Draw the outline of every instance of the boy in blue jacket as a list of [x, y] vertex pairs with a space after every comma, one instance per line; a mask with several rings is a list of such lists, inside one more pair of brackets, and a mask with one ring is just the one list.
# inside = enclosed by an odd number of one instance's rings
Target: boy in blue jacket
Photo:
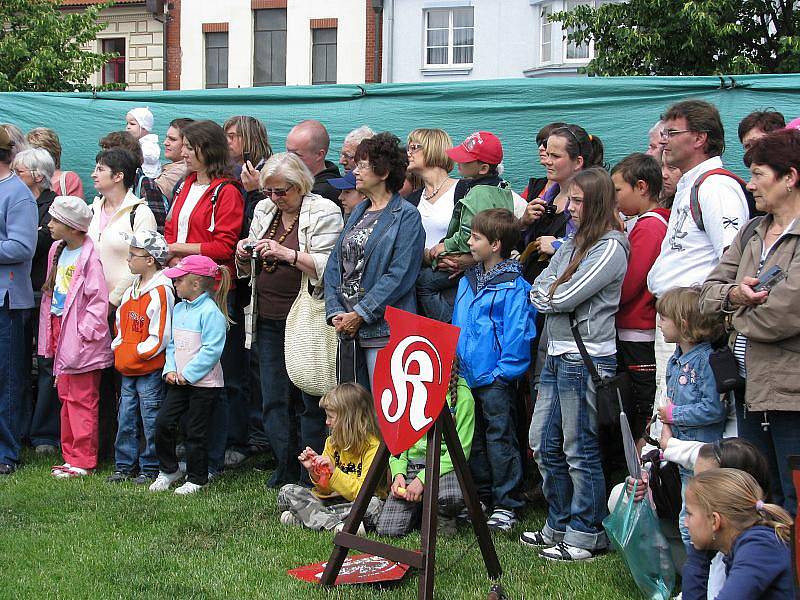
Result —
[[470, 467], [482, 497], [491, 497], [493, 511], [487, 525], [494, 530], [508, 532], [517, 523], [516, 511], [524, 504], [513, 495], [522, 480], [522, 468], [514, 424], [514, 390], [511, 384], [527, 371], [531, 360], [530, 346], [535, 334], [535, 313], [528, 300], [530, 285], [522, 277], [519, 263], [509, 257], [519, 238], [519, 225], [511, 212], [503, 208], [494, 208], [477, 213], [472, 222], [472, 230], [468, 242], [471, 254], [479, 263], [467, 271], [458, 288], [452, 323], [461, 328], [457, 349], [462, 375], [473, 392], [475, 400], [475, 429]]

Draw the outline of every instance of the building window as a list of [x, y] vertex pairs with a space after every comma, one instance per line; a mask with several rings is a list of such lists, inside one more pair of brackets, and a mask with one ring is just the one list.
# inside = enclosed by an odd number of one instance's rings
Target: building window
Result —
[[205, 37], [206, 81], [205, 87], [208, 89], [215, 88], [228, 88], [228, 32], [206, 32]]
[[287, 10], [283, 9], [263, 9], [254, 11], [254, 63], [253, 84], [257, 86], [278, 85], [285, 85], [286, 81], [287, 16]]
[[553, 26], [549, 19], [553, 11], [552, 5], [546, 5], [541, 7], [541, 23], [540, 38], [541, 42], [540, 49], [540, 62], [545, 63], [552, 62], [552, 28]]
[[[567, 39], [568, 35], [574, 32], [574, 28], [567, 28], [564, 32], [564, 36], [566, 44], [565, 57], [566, 60], [587, 60], [590, 56], [590, 46], [588, 42], [578, 44]], [[594, 3], [583, 0], [566, 0], [564, 10], [569, 11], [580, 5], [590, 5]]]
[[469, 65], [473, 63], [474, 41], [474, 15], [472, 7], [446, 9], [433, 9], [426, 11], [426, 53], [425, 62], [426, 66], [446, 66]]
[[101, 53], [117, 53], [119, 57], [110, 59], [104, 66], [102, 70], [102, 84], [122, 83], [126, 83], [126, 42], [125, 38], [101, 39]]
[[333, 84], [337, 83], [337, 28], [312, 29], [312, 84]]

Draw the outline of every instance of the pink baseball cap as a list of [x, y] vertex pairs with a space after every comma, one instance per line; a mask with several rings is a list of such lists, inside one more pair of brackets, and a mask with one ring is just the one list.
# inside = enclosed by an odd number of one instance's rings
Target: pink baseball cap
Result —
[[199, 255], [192, 255], [182, 258], [175, 267], [169, 268], [164, 271], [164, 275], [172, 279], [178, 278], [187, 274], [192, 274], [220, 279], [219, 265], [207, 256]]
[[792, 120], [786, 125], [786, 129], [796, 129], [800, 130], [800, 117], [799, 117]]
[[498, 137], [491, 132], [479, 131], [468, 136], [461, 145], [452, 148], [447, 151], [448, 156], [457, 163], [466, 163], [477, 161], [492, 165], [497, 165], [501, 163], [503, 159], [503, 151], [501, 143]]

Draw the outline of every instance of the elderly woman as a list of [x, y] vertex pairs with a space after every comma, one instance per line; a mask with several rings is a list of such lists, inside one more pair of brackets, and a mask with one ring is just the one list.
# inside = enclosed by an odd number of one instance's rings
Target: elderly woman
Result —
[[[41, 288], [45, 280], [48, 266], [48, 253], [53, 241], [47, 226], [51, 218], [48, 210], [57, 194], [51, 189], [51, 180], [55, 167], [52, 157], [46, 150], [38, 148], [19, 151], [12, 163], [12, 169], [28, 187], [36, 199], [38, 214], [38, 225], [36, 249], [32, 264], [31, 279], [38, 311]], [[38, 375], [36, 401], [26, 406], [25, 410], [28, 415], [23, 423], [24, 437], [28, 438], [38, 453], [48, 453], [57, 451], [60, 439], [60, 404], [53, 385], [52, 359], [37, 356]], [[28, 348], [25, 356], [30, 356], [33, 351], [31, 344], [33, 339], [37, 337], [38, 319], [28, 319], [26, 337]]]
[[[276, 457], [277, 465], [267, 485], [273, 488], [298, 481], [301, 475], [297, 456], [300, 449], [309, 446], [319, 453], [325, 445], [325, 414], [319, 407], [319, 399], [293, 388], [286, 371], [284, 348], [287, 315], [300, 290], [302, 275], [306, 274], [311, 285], [319, 286], [329, 257], [343, 226], [340, 210], [333, 202], [311, 192], [313, 176], [299, 157], [289, 153], [279, 153], [271, 156], [261, 170], [260, 181], [265, 198], [256, 206], [248, 238], [239, 242], [236, 253], [237, 270], [240, 278], [249, 277], [251, 289], [250, 313], [247, 319], [248, 333], [255, 334], [260, 369], [264, 431]], [[298, 393], [302, 396], [303, 410], [296, 412], [292, 399]], [[299, 416], [300, 442], [294, 435], [298, 428]]]
[[425, 240], [425, 234], [418, 211], [398, 194], [404, 183], [407, 160], [397, 137], [389, 133], [381, 133], [360, 143], [356, 152], [356, 188], [368, 198], [354, 209], [337, 242], [326, 269], [324, 278], [327, 320], [335, 327], [339, 337], [356, 341], [353, 348], [363, 352], [364, 358], [356, 369], [359, 382], [370, 388], [378, 351], [388, 343], [389, 327], [383, 315], [388, 305], [411, 312], [416, 312], [415, 284], [422, 260]]
[[[800, 322], [797, 310], [800, 299], [800, 130], [785, 129], [771, 133], [755, 142], [744, 156], [752, 176], [746, 187], [753, 193], [757, 208], [767, 214], [745, 225], [702, 286], [701, 309], [710, 314], [724, 313], [731, 328], [731, 344], [741, 377], [747, 382], [735, 393], [738, 435], [754, 443], [769, 460], [771, 473], [780, 475], [772, 480], [772, 501], [794, 514], [796, 510], [796, 495], [787, 456], [800, 454]], [[772, 283], [771, 287], [759, 288], [759, 279], [778, 266], [788, 278]]]
[[50, 128], [39, 127], [29, 131], [26, 137], [28, 143], [31, 147], [42, 148], [50, 153], [55, 164], [55, 170], [52, 178], [52, 189], [59, 195], [69, 195], [84, 198], [83, 184], [78, 174], [72, 171], [63, 171], [61, 167], [62, 147], [57, 133]]

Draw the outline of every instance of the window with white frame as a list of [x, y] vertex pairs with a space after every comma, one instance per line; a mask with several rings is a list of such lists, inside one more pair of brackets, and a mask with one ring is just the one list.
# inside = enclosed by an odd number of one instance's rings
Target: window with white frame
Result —
[[460, 7], [456, 8], [429, 9], [425, 13], [425, 34], [426, 38], [425, 65], [432, 67], [463, 66], [472, 64], [474, 49], [474, 18], [473, 7]]
[[[567, 28], [564, 30], [565, 52], [564, 56], [566, 60], [586, 60], [590, 58], [590, 43], [586, 42], [578, 44], [568, 39], [568, 35], [574, 32], [574, 28]], [[565, 0], [564, 5], [564, 10], [569, 11], [581, 5], [593, 5], [594, 1], [580, 0]]]
[[553, 5], [543, 5], [541, 9], [540, 48], [540, 62], [545, 63], [552, 62], [553, 58], [552, 53], [552, 30], [553, 26], [549, 19], [553, 12]]

